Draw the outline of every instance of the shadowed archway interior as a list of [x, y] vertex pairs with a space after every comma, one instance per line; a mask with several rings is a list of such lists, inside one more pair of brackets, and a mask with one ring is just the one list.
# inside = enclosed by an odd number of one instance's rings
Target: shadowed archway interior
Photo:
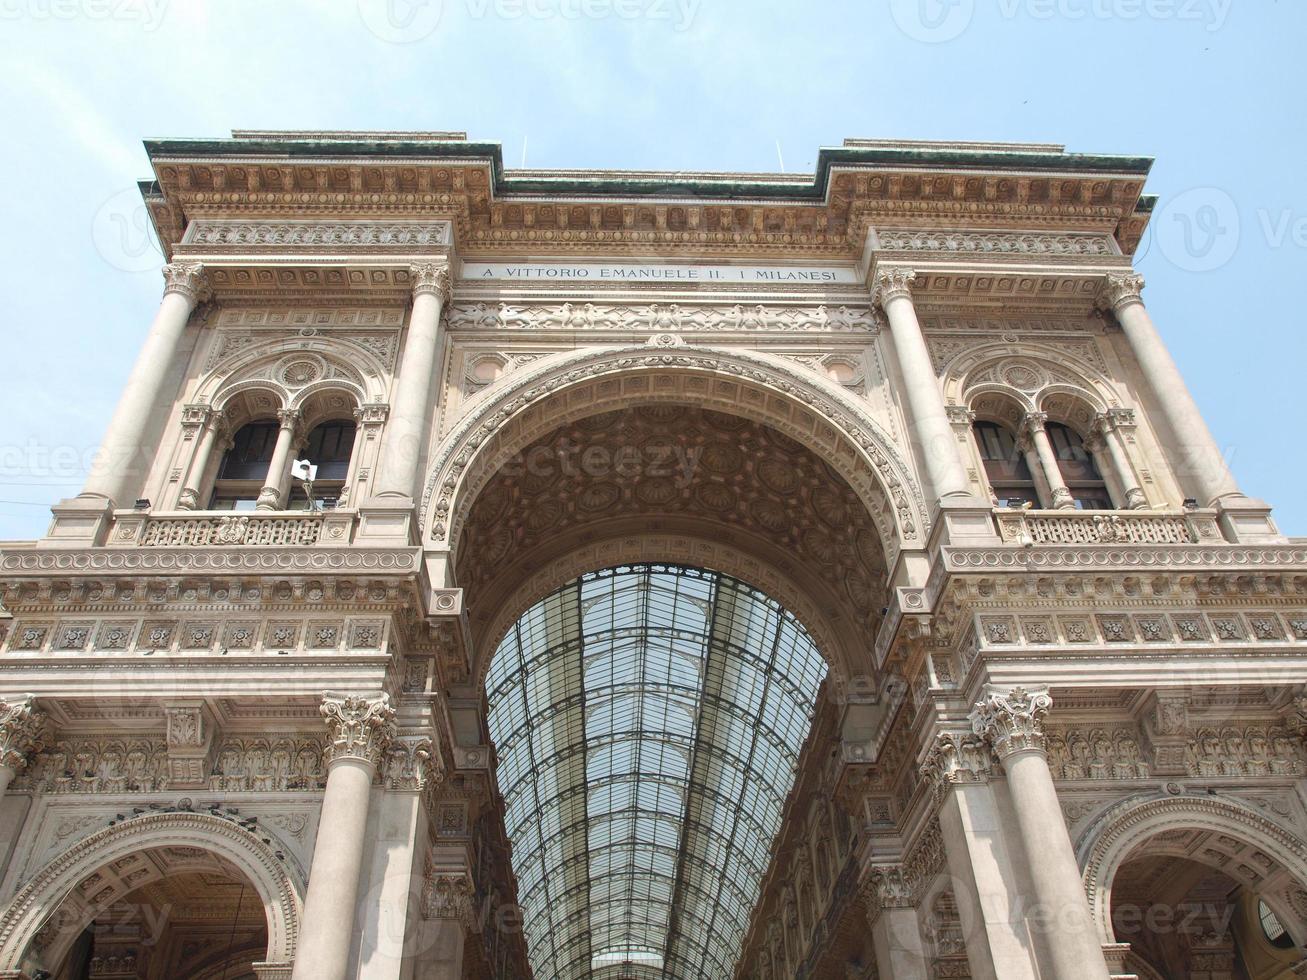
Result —
[[520, 618], [496, 650], [487, 678], [490, 729], [534, 974], [557, 978], [611, 977], [724, 978], [732, 977], [827, 668], [814, 642], [794, 617], [772, 599], [743, 582], [700, 568], [644, 564], [586, 574], [542, 599]]

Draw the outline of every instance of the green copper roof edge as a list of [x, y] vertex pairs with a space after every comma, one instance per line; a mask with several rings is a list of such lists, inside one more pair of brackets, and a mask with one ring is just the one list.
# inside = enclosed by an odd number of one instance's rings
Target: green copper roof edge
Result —
[[1081, 154], [872, 147], [820, 147], [816, 172], [811, 185], [753, 180], [682, 178], [670, 172], [664, 177], [509, 177], [504, 170], [501, 144], [469, 141], [299, 141], [208, 139], [159, 139], [143, 141], [150, 158], [204, 156], [212, 157], [283, 156], [289, 160], [331, 157], [385, 158], [490, 158], [495, 192], [501, 195], [516, 193], [600, 196], [681, 196], [715, 198], [815, 200], [825, 199], [831, 167], [841, 164], [876, 164], [964, 169], [1008, 169], [1016, 171], [1082, 172], [1088, 174], [1118, 174], [1146, 177], [1154, 164], [1152, 158]]

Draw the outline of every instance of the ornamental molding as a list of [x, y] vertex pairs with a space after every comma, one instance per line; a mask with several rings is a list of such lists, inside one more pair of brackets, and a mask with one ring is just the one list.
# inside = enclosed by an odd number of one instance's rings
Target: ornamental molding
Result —
[[279, 331], [249, 333], [241, 328], [223, 328], [217, 329], [203, 375], [193, 397], [196, 402], [221, 408], [243, 390], [258, 388], [273, 392], [283, 407], [303, 404], [309, 397], [328, 388], [345, 388], [359, 401], [385, 401], [387, 379], [395, 364], [399, 333], [395, 331], [372, 331], [366, 334], [322, 333], [284, 335]]
[[448, 775], [438, 749], [430, 736], [406, 736], [395, 737], [386, 749], [382, 769], [382, 783], [389, 790], [399, 792], [413, 792], [421, 795], [427, 814], [434, 819], [436, 811], [436, 795]]
[[106, 548], [0, 552], [0, 571], [17, 576], [44, 575], [51, 572], [104, 574], [113, 576], [146, 574], [179, 575], [202, 571], [251, 574], [285, 574], [291, 571], [313, 571], [323, 574], [355, 574], [364, 570], [381, 574], [412, 573], [418, 566], [420, 550], [416, 548], [253, 548], [232, 546], [222, 549], [178, 547], [163, 549]]
[[1155, 546], [1090, 548], [1049, 546], [1037, 548], [1012, 547], [1008, 548], [943, 548], [947, 566], [954, 571], [982, 570], [991, 573], [1009, 569], [1034, 569], [1053, 568], [1085, 572], [1150, 568], [1162, 570], [1189, 569], [1262, 569], [1268, 571], [1307, 571], [1307, 548], [1290, 546], [1276, 547], [1227, 547], [1200, 544], [1171, 546], [1159, 544]]
[[1016, 687], [1006, 691], [987, 684], [983, 697], [975, 704], [971, 715], [973, 731], [989, 743], [1000, 760], [1005, 760], [1014, 754], [1026, 751], [1036, 751], [1042, 753], [1046, 750], [1045, 719], [1052, 706], [1052, 699], [1047, 688], [1032, 688]]
[[949, 253], [971, 253], [985, 255], [1003, 255], [1075, 257], [1116, 257], [1122, 254], [1110, 232], [1061, 232], [980, 230], [947, 230], [900, 228], [876, 228], [873, 248], [886, 251]]
[[28, 695], [23, 697], [0, 700], [0, 767], [5, 767], [16, 773], [21, 771], [27, 766], [30, 756], [42, 747], [46, 717], [36, 706], [35, 696]]
[[449, 308], [448, 325], [455, 330], [532, 330], [605, 331], [671, 333], [711, 331], [717, 333], [744, 332], [817, 332], [875, 334], [882, 326], [880, 314], [869, 307], [853, 305], [702, 304], [680, 304], [512, 303], [460, 303]]
[[327, 753], [327, 766], [343, 760], [359, 761], [377, 769], [395, 734], [395, 710], [391, 707], [389, 696], [384, 693], [369, 697], [329, 693], [324, 695], [320, 710], [328, 726], [329, 738]]
[[[895, 514], [894, 527], [878, 518], [882, 531], [892, 531], [882, 543], [891, 564], [901, 543], [921, 541], [930, 529], [923, 494], [896, 446], [854, 396], [779, 358], [748, 351], [695, 348], [652, 352], [644, 345], [592, 349], [550, 356], [511, 374], [502, 390], [464, 417], [436, 449], [422, 496], [421, 521], [432, 541], [446, 545], [455, 542], [477, 493], [495, 471], [485, 459], [489, 451], [509, 458], [520, 446], [499, 447], [496, 436], [513, 420], [538, 402], [577, 386], [610, 375], [646, 376], [674, 372], [709, 375], [717, 387], [705, 385], [682, 400], [712, 408], [723, 404], [721, 391], [738, 392], [741, 385], [759, 387], [814, 411], [822, 424], [833, 426], [835, 438], [855, 445], [859, 462], [874, 472], [874, 487], [860, 477], [843, 453], [827, 460], [848, 479], [875, 518], [882, 508], [876, 497], [887, 497]], [[726, 411], [750, 412], [764, 423], [777, 424], [781, 421], [765, 410], [730, 402]], [[653, 394], [618, 396], [613, 408], [648, 400]], [[789, 421], [787, 434], [810, 440]], [[473, 469], [474, 461], [486, 465]]]
[[[275, 844], [268, 844], [233, 821], [206, 814], [186, 811], [133, 816], [80, 840], [42, 868], [22, 886], [0, 916], [0, 970], [18, 970], [26, 965], [28, 952], [39, 933], [55, 918], [67, 897], [70, 883], [82, 881], [100, 868], [154, 847], [200, 848], [228, 861], [251, 881], [265, 908], [269, 936], [266, 957], [267, 962], [288, 963], [294, 960], [302, 911], [303, 877], [298, 868], [278, 855]], [[73, 923], [78, 932], [86, 924]], [[83, 916], [89, 923], [90, 909]]]
[[311, 247], [349, 250], [422, 249], [450, 246], [453, 240], [452, 224], [448, 221], [397, 220], [383, 221], [367, 219], [343, 220], [270, 220], [198, 218], [190, 221], [179, 245], [184, 246], [202, 246], [206, 249], [258, 247], [294, 248]]

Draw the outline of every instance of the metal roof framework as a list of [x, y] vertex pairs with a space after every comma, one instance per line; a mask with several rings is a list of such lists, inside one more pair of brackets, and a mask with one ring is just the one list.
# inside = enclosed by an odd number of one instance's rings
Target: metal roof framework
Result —
[[487, 678], [490, 726], [530, 959], [537, 978], [633, 977], [672, 980], [732, 977], [813, 715], [826, 664], [804, 627], [775, 601], [746, 584], [718, 573], [680, 566], [644, 564], [588, 573], [541, 600], [523, 615], [496, 650]]

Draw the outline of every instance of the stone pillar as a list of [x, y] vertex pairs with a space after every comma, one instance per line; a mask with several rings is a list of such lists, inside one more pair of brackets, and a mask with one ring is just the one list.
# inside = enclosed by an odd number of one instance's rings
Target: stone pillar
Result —
[[917, 915], [903, 869], [898, 866], [877, 866], [872, 869], [868, 882], [867, 897], [868, 921], [871, 927], [879, 977], [883, 980], [933, 980], [928, 966]]
[[410, 504], [414, 498], [419, 466], [428, 432], [428, 409], [432, 384], [436, 379], [441, 342], [440, 322], [443, 308], [450, 295], [451, 282], [448, 268], [445, 264], [427, 263], [413, 267], [414, 295], [402, 360], [392, 402], [378, 475], [372, 490], [373, 496], [391, 498]]
[[150, 416], [158, 405], [171, 401], [171, 395], [164, 390], [164, 383], [190, 315], [206, 290], [205, 278], [198, 264], [174, 263], [164, 267], [165, 288], [162, 301], [118, 403], [81, 496], [107, 499], [117, 506], [128, 506], [143, 480], [146, 465], [144, 440]]
[[906, 269], [892, 268], [877, 271], [872, 291], [886, 314], [906, 391], [912, 432], [930, 484], [937, 499], [956, 498], [960, 501], [974, 502], [964, 464], [949, 419], [943, 396], [914, 308], [910, 287], [916, 274]]
[[44, 713], [36, 708], [34, 696], [30, 695], [0, 702], [0, 798], [4, 795], [15, 776], [25, 768], [31, 755], [41, 747], [45, 718]]
[[1093, 922], [1081, 876], [1047, 762], [1043, 723], [1052, 701], [1046, 689], [998, 689], [990, 685], [972, 712], [973, 730], [987, 740], [1003, 766], [1036, 899], [1039, 904], [1038, 915], [1030, 916], [1032, 928], [1048, 929], [1047, 946], [1052, 968], [1049, 980], [1108, 980], [1109, 972]]
[[1121, 427], [1126, 424], [1125, 418], [1131, 415], [1127, 409], [1122, 412], [1111, 412], [1098, 415], [1094, 421], [1094, 441], [1087, 446], [1093, 452], [1099, 443], [1106, 451], [1111, 462], [1112, 470], [1121, 490], [1125, 507], [1134, 510], [1147, 508], [1148, 501], [1139, 483], [1125, 447]]
[[178, 501], [178, 508], [184, 510], [200, 509], [199, 496], [206, 471], [216, 443], [226, 424], [225, 416], [220, 412], [214, 412], [203, 406], [188, 407], [188, 411], [194, 411], [199, 420], [199, 430]]
[[385, 693], [364, 697], [328, 693], [320, 706], [330, 731], [328, 770], [292, 980], [344, 980], [350, 973], [348, 960], [357, 916], [357, 903], [372, 783], [382, 757], [394, 732], [394, 712]]
[[1111, 309], [1119, 322], [1153, 396], [1153, 400], [1165, 418], [1174, 440], [1175, 456], [1173, 462], [1182, 485], [1188, 488], [1201, 506], [1213, 506], [1223, 497], [1241, 496], [1238, 486], [1165, 344], [1157, 332], [1142, 301], [1143, 277], [1133, 273], [1108, 275], [1099, 302]]
[[982, 739], [970, 733], [939, 732], [922, 766], [922, 775], [933, 783], [939, 806], [940, 831], [960, 916], [968, 963], [973, 980], [1041, 980], [1029, 931], [1023, 915], [1023, 902], [1007, 840], [1005, 823], [990, 782], [992, 755]]
[[466, 869], [434, 866], [427, 869], [423, 886], [422, 911], [424, 922], [422, 946], [419, 957], [419, 975], [427, 980], [461, 980], [465, 939], [473, 924], [475, 891], [472, 880]]
[[289, 484], [292, 453], [296, 445], [297, 430], [301, 419], [301, 413], [297, 410], [278, 410], [280, 426], [267, 474], [255, 507], [260, 510], [280, 510], [285, 506]]
[[1042, 412], [1026, 413], [1022, 421], [1023, 434], [1032, 446], [1050, 496], [1050, 504], [1055, 509], [1075, 509], [1075, 503], [1071, 493], [1062, 476], [1056, 455], [1053, 449], [1046, 430], [1047, 414]]

